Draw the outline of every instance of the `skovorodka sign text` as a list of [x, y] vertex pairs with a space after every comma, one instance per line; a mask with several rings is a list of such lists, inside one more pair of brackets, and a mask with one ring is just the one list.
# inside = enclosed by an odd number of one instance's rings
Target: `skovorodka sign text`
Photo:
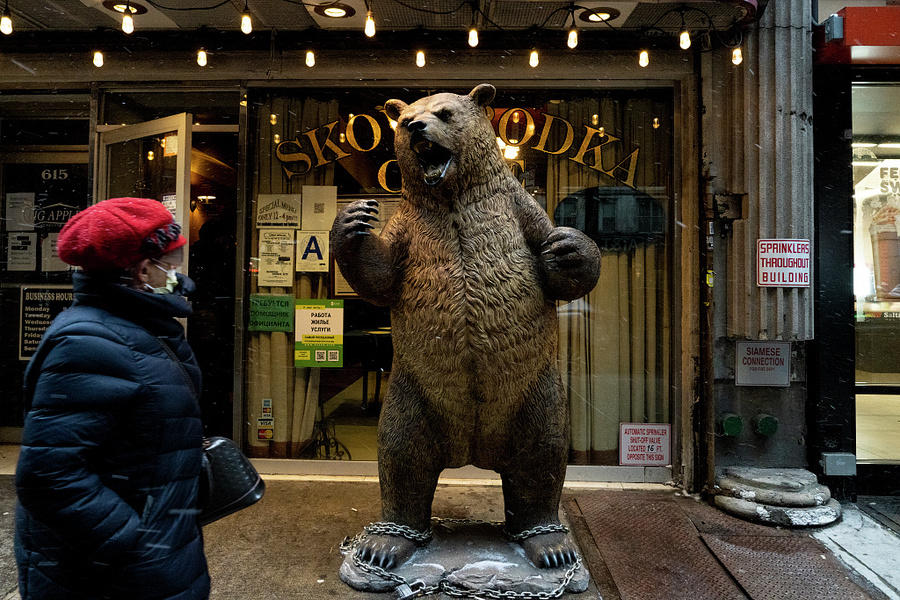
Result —
[[[511, 107], [503, 112], [496, 126], [496, 134], [506, 145], [525, 147], [551, 155], [566, 155], [568, 160], [599, 172], [633, 189], [641, 148], [635, 148], [628, 154], [623, 140], [606, 132], [604, 128], [584, 125], [582, 130], [563, 118], [546, 113]], [[382, 141], [383, 126], [375, 116], [363, 113], [354, 115], [339, 128], [341, 121], [336, 120], [307, 131], [291, 140], [285, 140], [276, 146], [276, 157], [282, 164], [285, 175], [289, 178], [302, 176], [312, 170], [349, 157], [356, 153], [366, 153], [375, 150]], [[524, 115], [525, 125], [521, 139], [509, 135], [511, 115]], [[400, 193], [400, 189], [389, 189], [387, 181], [387, 168], [397, 160], [391, 159], [381, 164], [378, 173], [379, 185], [390, 193]], [[537, 131], [535, 115], [544, 120], [541, 129]], [[622, 151], [612, 153], [615, 158], [611, 160], [607, 148]], [[389, 120], [383, 110], [385, 126], [389, 127]], [[361, 144], [363, 137], [370, 143], [367, 147]]]

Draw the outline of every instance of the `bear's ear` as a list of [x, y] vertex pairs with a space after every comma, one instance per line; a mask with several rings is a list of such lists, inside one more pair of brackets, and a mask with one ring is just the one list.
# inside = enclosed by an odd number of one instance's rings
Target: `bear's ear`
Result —
[[473, 89], [469, 94], [469, 97], [473, 99], [476, 103], [478, 105], [482, 107], [487, 106], [494, 98], [496, 93], [496, 89], [493, 85], [487, 84], [480, 84]]
[[395, 99], [391, 99], [385, 103], [384, 107], [387, 114], [392, 120], [397, 121], [401, 113], [408, 105], [401, 100]]

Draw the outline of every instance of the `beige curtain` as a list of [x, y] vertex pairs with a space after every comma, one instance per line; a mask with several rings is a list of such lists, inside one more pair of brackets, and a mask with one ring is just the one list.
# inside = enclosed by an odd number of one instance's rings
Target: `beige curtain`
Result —
[[[621, 250], [603, 250], [601, 276], [596, 288], [584, 298], [560, 306], [560, 360], [564, 384], [570, 404], [572, 425], [570, 461], [576, 464], [617, 464], [619, 424], [623, 422], [668, 422], [670, 406], [670, 309], [668, 244], [662, 239]], [[672, 105], [658, 101], [599, 97], [548, 105], [548, 112], [574, 124], [576, 146], [585, 130], [580, 124], [591, 124], [624, 141], [603, 147], [603, 168], [608, 168], [637, 147], [642, 148], [634, 185], [660, 202], [669, 220], [671, 211], [668, 205], [672, 140], [669, 126]], [[567, 159], [567, 155], [548, 155], [548, 213], [552, 216], [556, 205], [573, 192], [597, 186], [623, 185], [606, 176]], [[576, 207], [580, 226], [584, 226], [585, 206]], [[559, 148], [561, 140], [550, 140], [548, 147]], [[652, 128], [654, 117], [661, 127]]]
[[[276, 332], [249, 332], [246, 408], [250, 453], [252, 457], [295, 458], [312, 442], [318, 417], [320, 368], [294, 368], [294, 341], [292, 333]], [[338, 101], [323, 102], [313, 99], [270, 97], [257, 108], [259, 146], [254, 157], [256, 178], [254, 182], [251, 206], [255, 211], [257, 194], [301, 193], [301, 185], [334, 185], [334, 162], [316, 169], [304, 177], [301, 184], [298, 178], [288, 179], [275, 155], [276, 139], [287, 140], [302, 136], [304, 132], [338, 119]], [[292, 287], [258, 287], [255, 280], [251, 279], [251, 293], [293, 294], [295, 298], [323, 298], [327, 296], [327, 274], [297, 273]], [[262, 416], [263, 399], [271, 399], [274, 422], [274, 435], [270, 441], [259, 440], [257, 434], [257, 419]], [[251, 226], [251, 250], [253, 257], [258, 255], [258, 230]], [[274, 126], [270, 121], [270, 115], [276, 115]], [[255, 212], [249, 217], [255, 222]]]

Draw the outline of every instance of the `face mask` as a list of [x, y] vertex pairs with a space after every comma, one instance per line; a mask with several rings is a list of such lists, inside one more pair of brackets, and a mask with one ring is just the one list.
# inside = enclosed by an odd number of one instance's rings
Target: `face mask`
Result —
[[166, 269], [156, 263], [152, 263], [155, 267], [166, 273], [166, 285], [163, 287], [157, 287], [155, 288], [148, 285], [150, 284], [145, 284], [148, 290], [156, 294], [169, 294], [173, 293], [178, 284], [175, 268], [170, 269]]

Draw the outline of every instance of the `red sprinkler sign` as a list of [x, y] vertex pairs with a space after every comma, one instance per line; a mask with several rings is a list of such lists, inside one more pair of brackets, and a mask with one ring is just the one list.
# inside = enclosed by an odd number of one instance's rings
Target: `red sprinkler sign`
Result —
[[811, 247], [810, 240], [802, 239], [759, 239], [757, 249], [757, 286], [762, 287], [810, 287], [811, 257]]

